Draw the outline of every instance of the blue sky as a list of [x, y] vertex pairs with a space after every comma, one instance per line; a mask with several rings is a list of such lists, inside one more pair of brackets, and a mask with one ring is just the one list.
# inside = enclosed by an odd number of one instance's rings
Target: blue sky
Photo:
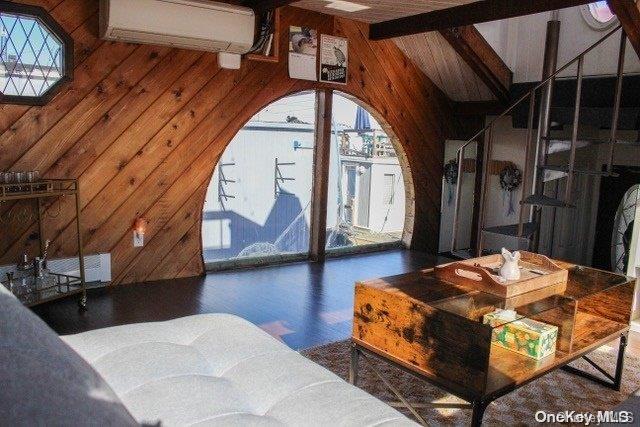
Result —
[[[37, 58], [39, 65], [51, 65], [55, 57], [55, 65], [60, 66], [60, 61], [62, 56], [58, 51], [62, 45], [58, 39], [50, 33], [48, 29], [38, 21], [25, 17], [18, 17], [15, 15], [2, 13], [0, 16], [0, 36], [2, 36], [3, 46], [2, 58], [4, 59], [11, 55], [20, 56], [24, 64], [34, 64]], [[28, 35], [30, 43], [26, 43]]]

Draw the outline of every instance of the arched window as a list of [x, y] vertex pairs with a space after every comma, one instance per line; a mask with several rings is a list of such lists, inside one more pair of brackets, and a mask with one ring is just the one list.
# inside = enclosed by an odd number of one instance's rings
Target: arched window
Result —
[[73, 70], [73, 41], [57, 22], [42, 8], [14, 3], [1, 2], [0, 7], [0, 102], [5, 103], [36, 105], [44, 105], [64, 82], [71, 79]]
[[[273, 261], [304, 259], [309, 256], [311, 236], [314, 180], [321, 173], [315, 161], [316, 115], [316, 92], [305, 92], [289, 96], [271, 104], [256, 114], [238, 133], [226, 148], [215, 168], [207, 191], [203, 214], [202, 235], [204, 260], [209, 268], [231, 265], [261, 264]], [[336, 93], [333, 97], [332, 126], [327, 199], [321, 202], [326, 213], [326, 251], [356, 251], [363, 247], [385, 247], [398, 244], [403, 235], [405, 219], [405, 193], [403, 173], [392, 139], [368, 111], [350, 99]]]

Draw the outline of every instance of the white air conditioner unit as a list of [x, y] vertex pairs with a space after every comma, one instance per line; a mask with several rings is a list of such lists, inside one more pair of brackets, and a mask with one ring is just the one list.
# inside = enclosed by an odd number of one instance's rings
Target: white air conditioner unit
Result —
[[237, 54], [246, 54], [254, 43], [255, 17], [252, 9], [205, 0], [100, 0], [100, 34], [103, 39], [127, 42], [166, 45], [180, 48]]

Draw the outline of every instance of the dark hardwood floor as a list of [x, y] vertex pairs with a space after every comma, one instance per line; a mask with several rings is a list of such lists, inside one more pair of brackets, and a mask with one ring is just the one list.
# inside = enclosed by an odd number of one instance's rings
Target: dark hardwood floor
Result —
[[211, 273], [203, 277], [127, 285], [90, 290], [87, 311], [79, 314], [75, 299], [61, 300], [34, 308], [35, 312], [60, 334], [69, 334], [121, 324], [164, 320], [201, 313], [232, 313], [245, 318], [276, 336], [295, 349], [307, 348], [348, 338], [351, 333], [354, 281], [403, 273], [417, 269], [430, 267], [446, 260], [425, 253], [396, 250], [392, 251], [330, 259], [323, 263], [300, 263], [229, 272]]

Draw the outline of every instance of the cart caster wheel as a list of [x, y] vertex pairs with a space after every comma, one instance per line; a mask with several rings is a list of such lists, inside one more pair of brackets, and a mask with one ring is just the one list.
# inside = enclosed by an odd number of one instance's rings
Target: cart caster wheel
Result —
[[78, 303], [79, 309], [82, 311], [86, 311], [87, 309], [87, 300], [86, 296], [82, 296], [79, 300]]

